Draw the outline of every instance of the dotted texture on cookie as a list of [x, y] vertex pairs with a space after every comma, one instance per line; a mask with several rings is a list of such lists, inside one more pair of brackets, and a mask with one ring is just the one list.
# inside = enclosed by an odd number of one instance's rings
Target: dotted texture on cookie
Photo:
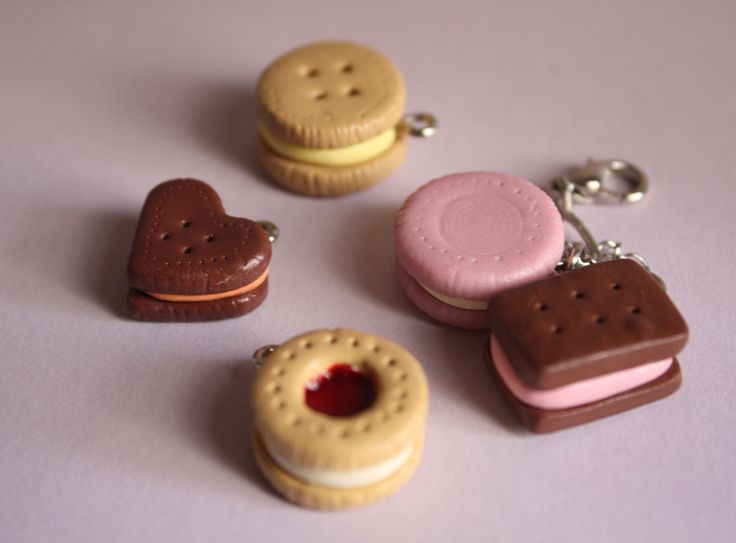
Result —
[[632, 260], [622, 259], [589, 266], [500, 293], [489, 303], [489, 319], [492, 331], [521, 379], [530, 387], [548, 389], [654, 361], [673, 357], [685, 346], [688, 336], [687, 325], [668, 295], [645, 269]]
[[564, 231], [561, 218], [549, 196], [534, 185], [520, 178], [505, 174], [481, 172], [469, 172], [450, 175], [434, 180], [421, 187], [407, 199], [398, 214], [395, 225], [396, 254], [401, 266], [415, 279], [424, 285], [446, 295], [473, 300], [488, 300], [495, 292], [547, 276], [551, 273], [561, 257], [564, 243]]
[[370, 48], [346, 42], [319, 42], [290, 51], [273, 62], [262, 74], [258, 84], [258, 96], [259, 116], [270, 132], [286, 142], [310, 148], [339, 148], [362, 142], [396, 126], [404, 114], [405, 100], [404, 84], [400, 72], [385, 56]]
[[207, 183], [193, 179], [179, 179], [160, 184], [149, 193], [141, 213], [128, 265], [129, 286], [144, 291], [185, 295], [212, 294], [233, 290], [253, 282], [265, 272], [271, 257], [271, 244], [263, 228], [254, 221], [229, 216], [225, 213], [218, 195]]

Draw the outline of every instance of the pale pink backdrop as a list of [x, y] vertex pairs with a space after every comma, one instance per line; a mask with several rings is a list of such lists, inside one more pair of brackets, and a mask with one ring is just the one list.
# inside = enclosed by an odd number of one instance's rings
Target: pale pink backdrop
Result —
[[[736, 34], [734, 1], [410, 1], [156, 1], [144, 2], [5, 0], [0, 5], [0, 300], [0, 540], [9, 542], [236, 541], [733, 541], [736, 528], [736, 420], [734, 354], [736, 163]], [[473, 169], [504, 170], [541, 184], [589, 157], [630, 159], [650, 173], [653, 188], [645, 203], [624, 208], [582, 209], [596, 235], [617, 239], [648, 258], [689, 321], [693, 339], [681, 357], [685, 386], [672, 398], [586, 427], [542, 437], [522, 432], [500, 400], [478, 355], [484, 335], [445, 328], [422, 317], [401, 295], [393, 273], [392, 216], [411, 189], [440, 174]], [[403, 344], [423, 362], [429, 378], [432, 402], [423, 464], [410, 484], [393, 498], [372, 507], [335, 514], [309, 512], [287, 504], [265, 487], [248, 452], [250, 351], [307, 330], [340, 325], [375, 332]], [[378, 47], [395, 61], [407, 79], [409, 109], [433, 111], [442, 123], [434, 141], [412, 141], [407, 163], [389, 181], [367, 192], [336, 200], [307, 199], [283, 192], [266, 181], [254, 156], [253, 86], [260, 69], [283, 50], [321, 38], [345, 38]], [[271, 292], [265, 306], [246, 318], [209, 324], [143, 324], [124, 317], [125, 263], [140, 204], [154, 183], [177, 176], [198, 176], [214, 185], [232, 214], [277, 221], [283, 233], [274, 250]]]

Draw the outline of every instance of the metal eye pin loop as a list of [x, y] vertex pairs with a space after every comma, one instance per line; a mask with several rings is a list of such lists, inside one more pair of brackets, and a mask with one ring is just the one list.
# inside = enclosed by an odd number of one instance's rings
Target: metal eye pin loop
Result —
[[[587, 164], [568, 175], [553, 179], [548, 190], [563, 219], [575, 229], [583, 242], [567, 242], [561, 260], [556, 268], [558, 272], [567, 271], [596, 263], [625, 258], [634, 260], [647, 270], [658, 282], [665, 289], [665, 283], [659, 276], [653, 273], [643, 257], [635, 253], [623, 253], [620, 243], [610, 240], [597, 241], [587, 226], [573, 211], [574, 203], [589, 204], [593, 203], [616, 204], [634, 203], [642, 200], [649, 189], [649, 180], [641, 169], [623, 160], [589, 160]], [[607, 186], [612, 178], [617, 178], [628, 186], [627, 191], [618, 191]]]
[[252, 361], [255, 367], [259, 370], [265, 361], [280, 345], [272, 344], [271, 345], [267, 345], [260, 348], [255, 351], [252, 356]]
[[437, 119], [431, 114], [423, 112], [417, 113], [410, 113], [403, 116], [399, 126], [400, 129], [404, 130], [413, 137], [428, 138], [434, 136], [437, 130]]
[[268, 236], [269, 240], [272, 244], [278, 239], [280, 234], [280, 230], [277, 225], [270, 221], [263, 220], [261, 221], [257, 221], [260, 226], [265, 230]]

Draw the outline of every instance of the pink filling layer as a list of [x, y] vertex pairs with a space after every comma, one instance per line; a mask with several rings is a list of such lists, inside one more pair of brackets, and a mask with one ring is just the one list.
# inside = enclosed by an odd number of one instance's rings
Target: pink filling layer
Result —
[[597, 401], [637, 387], [656, 379], [665, 373], [672, 364], [672, 358], [654, 362], [573, 383], [552, 389], [542, 390], [531, 388], [524, 384], [514, 370], [496, 339], [493, 335], [490, 344], [491, 355], [496, 369], [509, 390], [520, 400], [528, 405], [546, 410], [565, 409]]

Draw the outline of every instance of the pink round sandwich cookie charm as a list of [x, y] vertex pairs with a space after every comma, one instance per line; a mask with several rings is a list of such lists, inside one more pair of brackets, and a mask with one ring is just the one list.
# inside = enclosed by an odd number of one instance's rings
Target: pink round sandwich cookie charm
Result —
[[549, 276], [559, 262], [564, 248], [564, 231], [561, 217], [554, 203], [546, 193], [528, 181], [507, 174], [483, 172], [469, 172], [441, 177], [422, 186], [407, 199], [398, 214], [395, 225], [395, 239], [399, 280], [404, 292], [418, 308], [439, 321], [469, 329], [486, 329], [488, 301], [498, 292]]

